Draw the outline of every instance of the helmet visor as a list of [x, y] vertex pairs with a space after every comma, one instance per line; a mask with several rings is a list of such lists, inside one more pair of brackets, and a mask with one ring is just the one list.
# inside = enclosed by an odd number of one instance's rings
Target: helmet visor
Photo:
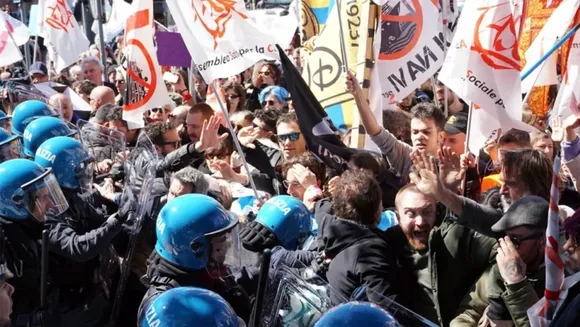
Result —
[[92, 188], [94, 173], [96, 164], [94, 158], [91, 157], [83, 162], [78, 166], [77, 166], [75, 171], [80, 188], [82, 192], [90, 191]]
[[207, 237], [209, 244], [209, 255], [207, 267], [209, 275], [213, 278], [221, 278], [230, 276], [239, 270], [241, 266], [241, 250], [239, 235], [239, 225], [237, 224], [228, 230], [217, 234], [208, 235]]
[[8, 161], [9, 160], [19, 158], [21, 157], [23, 149], [22, 144], [20, 138], [15, 138], [15, 139], [6, 143], [2, 145], [0, 145], [0, 162]]
[[22, 186], [23, 191], [27, 194], [28, 200], [28, 211], [35, 219], [43, 223], [46, 217], [47, 216], [56, 216], [61, 214], [68, 209], [68, 204], [56, 179], [49, 168], [47, 172], [36, 179]]

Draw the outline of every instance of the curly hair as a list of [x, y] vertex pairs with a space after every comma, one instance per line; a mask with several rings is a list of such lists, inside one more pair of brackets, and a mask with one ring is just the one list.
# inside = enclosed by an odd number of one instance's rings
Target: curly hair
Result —
[[320, 186], [325, 184], [326, 174], [326, 165], [318, 160], [313, 154], [307, 151], [283, 163], [282, 167], [282, 171], [284, 178], [286, 178], [288, 171], [292, 166], [296, 164], [300, 164], [308, 169], [315, 175], [317, 180], [321, 182]]
[[[252, 76], [252, 82], [255, 83], [258, 79], [260, 72], [263, 67], [264, 66], [268, 66], [272, 74], [273, 79], [275, 84], [279, 82], [281, 76], [281, 72], [280, 69], [276, 66], [275, 62], [269, 61], [264, 61], [266, 60], [258, 62], [254, 66], [254, 68]], [[255, 85], [254, 83], [254, 87], [260, 87], [260, 85]]]
[[336, 187], [336, 191], [333, 197], [332, 206], [334, 212], [337, 217], [348, 220], [370, 227], [374, 227], [379, 223], [382, 197], [382, 190], [373, 175], [369, 170], [361, 169], [347, 169], [340, 177]]
[[164, 138], [164, 134], [168, 131], [174, 128], [171, 123], [167, 122], [158, 122], [151, 124], [147, 125], [144, 129], [146, 134], [150, 139], [154, 145], [163, 146], [165, 141]]
[[276, 125], [280, 115], [279, 111], [275, 110], [267, 110], [259, 109], [254, 112], [254, 118], [257, 119], [261, 120], [264, 124], [265, 130], [272, 132], [276, 132]]

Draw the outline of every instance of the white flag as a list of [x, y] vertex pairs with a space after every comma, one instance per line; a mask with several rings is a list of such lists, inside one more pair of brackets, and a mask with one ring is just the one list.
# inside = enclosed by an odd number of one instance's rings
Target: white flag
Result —
[[190, 1], [174, 0], [168, 0], [167, 4], [196, 66], [196, 68], [206, 81], [212, 81], [217, 78], [225, 78], [241, 72], [263, 59], [279, 59], [275, 45], [277, 38], [273, 35], [264, 33], [249, 17], [243, 0], [194, 0]]
[[68, 66], [74, 63], [78, 60], [79, 55], [88, 49], [90, 43], [81, 30], [68, 4], [65, 0], [45, 0], [39, 2], [42, 22], [42, 33], [46, 38], [55, 56], [55, 68], [58, 73]]
[[[104, 39], [107, 43], [112, 41], [117, 35], [122, 32], [125, 26], [125, 22], [129, 17], [131, 13], [131, 5], [123, 0], [113, 0], [111, 11], [111, 15], [109, 21], [103, 24], [103, 32], [105, 36]], [[98, 23], [96, 19], [92, 24], [91, 30], [98, 36]], [[104, 3], [108, 3], [107, 1]]]
[[8, 30], [12, 35], [15, 42], [19, 47], [27, 43], [30, 37], [29, 35], [28, 28], [25, 24], [3, 11], [0, 11], [5, 21], [6, 26]]
[[483, 0], [481, 1], [467, 1], [461, 15], [456, 33], [442, 69], [438, 77], [442, 82], [462, 98], [473, 103], [471, 130], [469, 145], [469, 150], [474, 153], [478, 153], [488, 137], [495, 131], [500, 128], [505, 131], [514, 128], [529, 131], [533, 129], [521, 121], [522, 115], [522, 107], [520, 75], [520, 60], [518, 52], [518, 45], [510, 0]]
[[142, 127], [144, 125], [143, 118], [143, 113], [151, 109], [165, 105], [170, 103], [168, 92], [162, 77], [161, 70], [159, 66], [154, 40], [153, 0], [134, 0], [131, 9], [132, 13], [126, 23], [125, 30], [125, 46], [124, 55], [127, 62], [127, 74], [130, 78], [130, 98], [128, 102], [124, 107], [123, 119]]
[[7, 66], [12, 64], [23, 60], [22, 54], [12, 38], [2, 14], [0, 17], [0, 66]]
[[555, 103], [554, 108], [557, 108], [559, 115], [561, 115], [563, 119], [573, 114], [573, 115], [580, 116], [580, 40], [580, 32], [575, 32], [568, 56], [566, 70], [562, 74], [562, 82]]
[[[553, 12], [545, 24], [528, 49], [525, 54], [526, 63], [521, 72], [525, 72], [538, 62], [541, 57], [567, 32], [577, 11], [580, 4], [580, 0], [563, 1]], [[522, 93], [526, 93], [534, 86], [540, 86], [558, 84], [556, 67], [557, 59], [557, 51], [539, 67], [534, 70], [527, 78], [522, 81]]]
[[389, 0], [382, 8], [380, 29], [377, 33], [374, 46], [376, 59], [375, 69], [379, 70], [383, 101], [401, 100], [417, 89], [421, 84], [434, 75], [444, 62], [444, 26], [438, 5], [429, 0]]

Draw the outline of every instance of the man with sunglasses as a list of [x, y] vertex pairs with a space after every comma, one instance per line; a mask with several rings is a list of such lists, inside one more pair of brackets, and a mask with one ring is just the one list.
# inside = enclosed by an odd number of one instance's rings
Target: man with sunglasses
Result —
[[307, 151], [305, 139], [301, 133], [296, 116], [295, 114], [283, 114], [278, 120], [276, 128], [277, 136], [284, 160], [288, 160]]
[[544, 265], [547, 221], [549, 204], [545, 199], [537, 196], [526, 196], [513, 203], [500, 220], [491, 227], [494, 232], [506, 234], [498, 239], [498, 245], [496, 263], [477, 281], [475, 291], [470, 294], [470, 301], [465, 310], [452, 322], [450, 326], [477, 326], [477, 322], [486, 321], [493, 323], [511, 321], [517, 326], [529, 326], [527, 310], [543, 296], [545, 287], [545, 269]]

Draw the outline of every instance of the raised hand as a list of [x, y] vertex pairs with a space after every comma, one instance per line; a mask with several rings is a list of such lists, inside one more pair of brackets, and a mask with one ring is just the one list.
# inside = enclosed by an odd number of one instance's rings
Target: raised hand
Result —
[[291, 176], [293, 175], [303, 188], [307, 189], [312, 186], [317, 186], [317, 182], [316, 177], [312, 171], [300, 164], [295, 164], [288, 170], [288, 175]]
[[442, 180], [446, 188], [453, 190], [457, 190], [460, 185], [465, 177], [466, 172], [467, 168], [462, 166], [459, 156], [453, 152], [450, 147], [444, 147], [438, 151], [439, 165], [439, 173]]
[[254, 144], [252, 143], [258, 138], [259, 132], [259, 128], [255, 128], [252, 126], [248, 126], [243, 128], [239, 131], [237, 136], [240, 143], [242, 145], [247, 148], [254, 149], [256, 148]]
[[551, 138], [553, 142], [560, 143], [564, 140], [565, 133], [561, 117], [560, 116], [556, 116], [551, 118], [550, 123], [552, 129]]
[[236, 173], [228, 162], [221, 160], [217, 159], [219, 160], [214, 160], [210, 161], [209, 166], [210, 170], [215, 173], [212, 176], [215, 178], [222, 179], [230, 181], [234, 180], [237, 174]]
[[348, 70], [345, 77], [345, 91], [349, 93], [353, 94], [361, 90], [360, 84], [355, 76], [352, 71]]
[[526, 275], [526, 266], [509, 236], [507, 236], [498, 240], [498, 245], [496, 260], [501, 275], [505, 283], [510, 284], [516, 283], [524, 279]]
[[213, 148], [218, 146], [220, 142], [221, 142], [228, 137], [228, 132], [218, 136], [218, 132], [220, 125], [220, 119], [217, 115], [212, 115], [209, 120], [205, 120], [203, 124], [201, 133], [199, 141], [196, 143], [195, 147], [198, 152], [202, 152], [209, 148]]
[[443, 191], [444, 187], [440, 178], [437, 172], [437, 165], [434, 157], [428, 157], [424, 152], [418, 151], [413, 151], [410, 155], [414, 165], [415, 170], [409, 174], [411, 182], [415, 184], [420, 191], [426, 195], [430, 196], [434, 196]]

